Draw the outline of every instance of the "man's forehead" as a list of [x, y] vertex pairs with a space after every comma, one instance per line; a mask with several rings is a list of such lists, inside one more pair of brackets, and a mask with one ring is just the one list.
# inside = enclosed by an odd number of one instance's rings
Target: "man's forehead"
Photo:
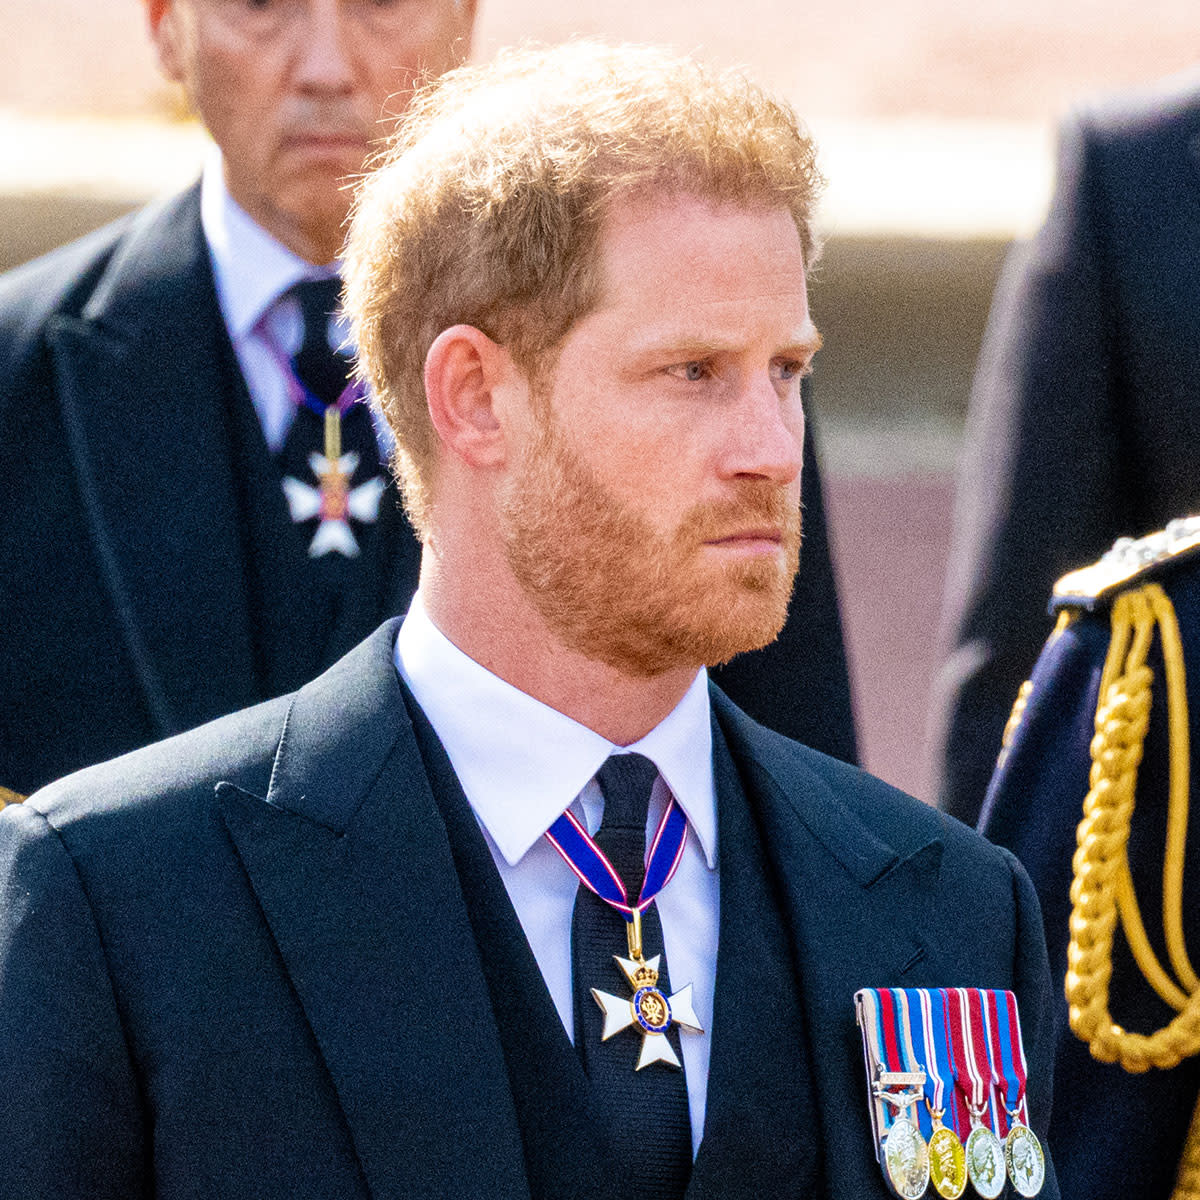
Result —
[[710, 344], [717, 350], [723, 340], [743, 335], [747, 319], [771, 331], [772, 340], [814, 353], [820, 340], [809, 315], [801, 240], [789, 210], [784, 207], [750, 206], [687, 195], [649, 196], [614, 208], [601, 226], [598, 250], [599, 288], [594, 313], [635, 319], [647, 323], [637, 341]]

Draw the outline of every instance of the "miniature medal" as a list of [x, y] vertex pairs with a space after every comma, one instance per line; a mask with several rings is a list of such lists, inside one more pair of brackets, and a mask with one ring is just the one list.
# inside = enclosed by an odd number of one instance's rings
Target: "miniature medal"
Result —
[[883, 1143], [883, 1162], [889, 1187], [903, 1200], [920, 1200], [930, 1183], [930, 1161], [928, 1147], [917, 1125], [904, 1114], [921, 1099], [924, 1074], [919, 1072], [913, 1080], [918, 1090], [910, 1089], [898, 1094], [885, 1090], [898, 1080], [898, 1076], [912, 1074], [881, 1072], [877, 1081], [878, 1093], [881, 1099], [897, 1108], [898, 1114], [893, 1120]]
[[943, 1110], [931, 1109], [931, 1113], [934, 1129], [929, 1141], [930, 1179], [938, 1194], [948, 1200], [958, 1200], [965, 1190], [968, 1178], [965, 1148], [955, 1131], [942, 1123]]
[[1027, 1078], [1027, 1066], [1024, 1052], [1016, 996], [1007, 991], [990, 991], [985, 995], [984, 1015], [989, 1031], [989, 1047], [994, 1067], [998, 1070], [1004, 1097], [1004, 1107], [1011, 1124], [1003, 1147], [1008, 1176], [1018, 1194], [1025, 1197], [1035, 1197], [1040, 1191], [1045, 1181], [1045, 1159], [1039, 1140], [1027, 1124], [1025, 1095]]
[[992, 1081], [988, 1041], [984, 1023], [982, 997], [978, 989], [956, 988], [949, 993], [946, 1011], [948, 1028], [955, 1066], [955, 1085], [965, 1096], [971, 1128], [965, 1144], [967, 1172], [974, 1189], [983, 1200], [997, 1200], [1005, 1186], [1006, 1178], [1003, 1149], [999, 1137], [985, 1120], [988, 1112]]
[[937, 1193], [946, 1200], [958, 1200], [965, 1190], [967, 1182], [965, 1149], [954, 1126], [955, 1112], [950, 1108], [950, 1126], [944, 1124], [948, 1106], [954, 1102], [954, 1072], [947, 1031], [944, 990], [907, 989], [905, 993], [913, 1020], [912, 1029], [915, 1048], [924, 1061], [931, 1092], [926, 1100], [932, 1127], [929, 1139], [930, 1179]]
[[1004, 1154], [1008, 1175], [1016, 1191], [1023, 1197], [1036, 1197], [1045, 1182], [1045, 1162], [1043, 1150], [1037, 1137], [1029, 1127], [1021, 1123], [1014, 1123], [1010, 1129], [1004, 1145]]
[[1006, 1171], [1003, 1148], [998, 1137], [987, 1125], [978, 1122], [977, 1114], [972, 1112], [972, 1127], [965, 1148], [968, 1175], [975, 1190], [985, 1200], [996, 1200], [1000, 1195], [1006, 1183]]

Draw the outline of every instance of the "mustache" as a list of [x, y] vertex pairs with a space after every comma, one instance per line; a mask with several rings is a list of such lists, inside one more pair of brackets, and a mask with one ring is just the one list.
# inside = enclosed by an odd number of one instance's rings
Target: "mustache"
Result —
[[743, 481], [738, 494], [729, 499], [703, 502], [690, 509], [678, 526], [677, 536], [688, 541], [709, 541], [732, 535], [747, 529], [767, 527], [781, 531], [784, 546], [799, 542], [802, 520], [800, 500], [775, 484], [764, 481]]

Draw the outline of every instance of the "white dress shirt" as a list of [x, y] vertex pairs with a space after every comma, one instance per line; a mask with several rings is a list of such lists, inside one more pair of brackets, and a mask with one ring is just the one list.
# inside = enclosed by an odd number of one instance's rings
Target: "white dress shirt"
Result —
[[[296, 412], [288, 363], [303, 341], [303, 321], [299, 306], [288, 290], [303, 280], [336, 277], [340, 272], [340, 260], [317, 267], [298, 256], [260, 227], [231, 196], [226, 186], [221, 156], [215, 149], [207, 160], [201, 180], [201, 225], [212, 263], [219, 306], [269, 449], [274, 453], [282, 449]], [[340, 315], [330, 321], [329, 337], [331, 346], [350, 346], [349, 323]], [[372, 413], [382, 456], [390, 451], [392, 439], [383, 417], [373, 405]]]
[[[604, 800], [594, 775], [610, 753], [637, 752], [652, 760], [660, 771], [651, 798], [647, 829], [653, 834], [672, 794], [688, 817], [688, 836], [679, 869], [657, 898], [672, 989], [693, 983], [696, 1013], [705, 1033], [680, 1032], [695, 1153], [703, 1134], [718, 934], [717, 826], [707, 674], [702, 670], [674, 710], [643, 739], [623, 748], [505, 682], [460, 651], [431, 622], [418, 591], [397, 636], [396, 665], [441, 741], [477, 819], [568, 1036], [574, 1039], [571, 967], [571, 924], [578, 879], [543, 835], [568, 806], [593, 834], [600, 825]], [[617, 1035], [628, 1039], [631, 1072], [639, 1049], [634, 1032]], [[614, 918], [614, 953], [627, 953], [621, 928]]]

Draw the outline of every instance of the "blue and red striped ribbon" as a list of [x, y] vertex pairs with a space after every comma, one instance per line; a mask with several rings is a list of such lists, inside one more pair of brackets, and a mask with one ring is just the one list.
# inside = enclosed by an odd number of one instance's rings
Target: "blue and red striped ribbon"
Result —
[[632, 921], [634, 911], [643, 912], [672, 878], [682, 858], [687, 835], [687, 819], [673, 796], [659, 824], [648, 853], [644, 883], [636, 902], [631, 903], [625, 884], [609, 860], [574, 814], [567, 809], [544, 834], [582, 883], [608, 904], [622, 913], [627, 921]]

